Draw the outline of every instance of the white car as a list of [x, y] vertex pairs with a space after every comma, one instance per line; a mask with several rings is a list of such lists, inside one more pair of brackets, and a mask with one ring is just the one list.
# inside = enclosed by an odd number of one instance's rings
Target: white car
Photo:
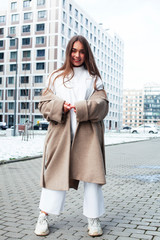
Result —
[[154, 126], [150, 125], [142, 125], [136, 128], [132, 128], [132, 131], [130, 132], [135, 133], [150, 133], [154, 134], [158, 133], [158, 129]]
[[125, 133], [131, 133], [132, 127], [128, 126], [124, 126], [123, 129], [120, 130], [120, 132]]

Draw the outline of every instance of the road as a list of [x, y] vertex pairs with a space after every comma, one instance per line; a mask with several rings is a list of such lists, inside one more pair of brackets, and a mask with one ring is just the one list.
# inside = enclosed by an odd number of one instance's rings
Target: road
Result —
[[[95, 239], [106, 240], [126, 240], [139, 239], [160, 240], [160, 138], [147, 141], [123, 144], [106, 147], [107, 184], [103, 188], [105, 198], [106, 212], [101, 219], [104, 235]], [[86, 218], [82, 215], [83, 195], [83, 184], [81, 183], [78, 191], [70, 190], [67, 194], [64, 213], [57, 217], [49, 216], [50, 229], [51, 233], [46, 237], [36, 237], [33, 232], [39, 211], [38, 206], [40, 195], [39, 179], [41, 164], [41, 158], [27, 161], [5, 164], [0, 166], [0, 240], [12, 240], [25, 239], [32, 240], [36, 239], [69, 240], [88, 240], [93, 238], [88, 236], [87, 231]]]

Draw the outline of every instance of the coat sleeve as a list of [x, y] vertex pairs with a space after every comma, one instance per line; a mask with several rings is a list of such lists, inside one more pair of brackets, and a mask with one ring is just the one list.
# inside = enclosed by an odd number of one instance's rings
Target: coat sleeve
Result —
[[107, 98], [106, 94], [104, 90], [99, 90], [101, 91], [95, 91], [91, 97], [87, 100], [81, 101], [75, 103], [76, 111], [77, 122], [89, 121], [96, 122], [103, 120], [106, 116], [108, 112], [109, 108], [109, 102]]
[[44, 95], [42, 95], [38, 106], [39, 110], [42, 114], [44, 118], [48, 121], [54, 121], [59, 123], [63, 123], [65, 120], [65, 115], [63, 111], [64, 100], [60, 98], [51, 92], [48, 92]]

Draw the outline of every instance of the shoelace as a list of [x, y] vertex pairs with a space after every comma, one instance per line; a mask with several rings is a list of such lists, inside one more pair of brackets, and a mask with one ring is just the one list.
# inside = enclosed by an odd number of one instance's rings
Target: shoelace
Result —
[[89, 224], [89, 225], [94, 226], [100, 226], [100, 224], [99, 219], [93, 218], [94, 219], [90, 219]]
[[39, 217], [39, 223], [43, 224], [44, 223], [47, 221], [48, 223], [48, 221], [47, 217], [42, 215], [42, 216]]

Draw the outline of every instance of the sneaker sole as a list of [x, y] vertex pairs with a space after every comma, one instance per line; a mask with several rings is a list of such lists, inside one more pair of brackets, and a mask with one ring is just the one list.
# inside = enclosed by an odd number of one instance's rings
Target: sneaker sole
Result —
[[88, 230], [88, 235], [94, 237], [98, 236], [102, 236], [103, 234], [103, 232], [101, 233], [96, 232], [92, 233], [91, 234]]
[[38, 233], [34, 231], [35, 235], [40, 236], [45, 236], [49, 235], [49, 231], [40, 233]]

